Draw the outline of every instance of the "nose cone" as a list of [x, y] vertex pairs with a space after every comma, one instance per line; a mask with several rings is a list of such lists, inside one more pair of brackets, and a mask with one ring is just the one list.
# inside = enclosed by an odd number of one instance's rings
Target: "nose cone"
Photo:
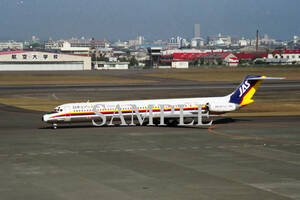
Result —
[[48, 120], [48, 116], [47, 115], [43, 115], [42, 120], [42, 121], [47, 122]]

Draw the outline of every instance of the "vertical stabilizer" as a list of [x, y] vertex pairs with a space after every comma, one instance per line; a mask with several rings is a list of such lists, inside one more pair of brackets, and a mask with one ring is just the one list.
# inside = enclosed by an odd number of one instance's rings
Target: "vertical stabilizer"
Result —
[[263, 80], [274, 79], [285, 79], [283, 78], [272, 77], [260, 76], [255, 76], [249, 75], [245, 77], [243, 81], [235, 91], [234, 91], [230, 97], [230, 103], [233, 103], [237, 104], [241, 106], [245, 106], [254, 102], [254, 101], [252, 98]]

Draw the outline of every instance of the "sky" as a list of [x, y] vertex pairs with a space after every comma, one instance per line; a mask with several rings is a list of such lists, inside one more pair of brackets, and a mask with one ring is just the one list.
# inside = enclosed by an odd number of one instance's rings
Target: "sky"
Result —
[[180, 36], [186, 38], [192, 38], [194, 33], [193, 28], [195, 24], [201, 24], [201, 37], [217, 35], [219, 33], [240, 37], [254, 38], [258, 28], [261, 35], [267, 34], [272, 38], [284, 40], [292, 39], [293, 35], [300, 35], [300, 16], [299, 12], [300, 4], [300, 0], [0, 0], [0, 40], [29, 40], [34, 35], [46, 41], [50, 36], [54, 39], [67, 39], [73, 37], [81, 37], [112, 40], [123, 40], [134, 39], [139, 35], [145, 36], [147, 40], [167, 39], [173, 36]]

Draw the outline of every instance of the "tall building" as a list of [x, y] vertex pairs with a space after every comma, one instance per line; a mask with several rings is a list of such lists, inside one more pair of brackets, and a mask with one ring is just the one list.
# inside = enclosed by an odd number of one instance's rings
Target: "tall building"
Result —
[[299, 37], [298, 36], [294, 36], [293, 39], [293, 43], [296, 44], [299, 42]]
[[159, 66], [162, 53], [162, 48], [160, 47], [149, 47], [148, 50], [148, 54], [150, 57], [150, 66], [153, 68], [158, 68]]
[[200, 36], [200, 24], [195, 24], [194, 27], [194, 38], [200, 38], [201, 34]]
[[205, 39], [201, 38], [200, 28], [200, 24], [194, 24], [194, 37], [191, 41], [191, 47], [194, 48], [200, 47], [204, 45], [204, 40]]
[[143, 45], [145, 42], [145, 38], [143, 36], [139, 36], [134, 40], [130, 40], [128, 41], [129, 45], [129, 46], [134, 47], [132, 46]]
[[186, 39], [178, 36], [177, 37], [173, 37], [168, 40], [168, 49], [175, 49], [187, 47], [189, 44]]
[[31, 41], [34, 42], [38, 42], [39, 40], [39, 38], [35, 36], [32, 36], [32, 37]]
[[139, 45], [141, 45], [145, 43], [145, 38], [142, 36], [138, 36], [137, 39]]

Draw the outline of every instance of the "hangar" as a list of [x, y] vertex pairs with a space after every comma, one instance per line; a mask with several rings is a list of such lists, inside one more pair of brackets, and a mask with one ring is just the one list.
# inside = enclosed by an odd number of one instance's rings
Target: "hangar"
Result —
[[35, 71], [68, 70], [92, 70], [91, 63], [91, 57], [87, 56], [67, 54], [53, 53], [48, 52], [30, 51], [12, 51], [8, 52], [0, 52], [0, 71]]

